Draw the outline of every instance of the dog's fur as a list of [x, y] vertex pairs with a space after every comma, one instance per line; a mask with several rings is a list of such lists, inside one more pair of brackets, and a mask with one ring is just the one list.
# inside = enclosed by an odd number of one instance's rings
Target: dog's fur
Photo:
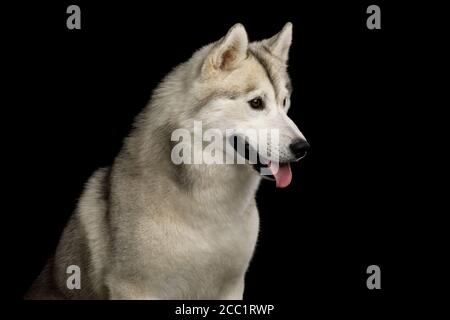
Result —
[[[244, 277], [255, 247], [259, 226], [255, 196], [261, 177], [250, 165], [222, 164], [204, 165], [174, 165], [170, 157], [173, 144], [170, 137], [175, 128], [191, 128], [193, 120], [202, 121], [205, 127], [223, 130], [227, 128], [278, 128], [281, 132], [279, 149], [272, 145], [272, 154], [277, 154], [282, 161], [292, 161], [292, 155], [287, 147], [293, 140], [304, 137], [286, 114], [289, 107], [290, 83], [287, 71], [287, 58], [292, 36], [292, 26], [289, 22], [280, 33], [269, 39], [249, 44], [243, 25], [237, 24], [222, 39], [199, 50], [186, 62], [178, 66], [165, 78], [154, 92], [150, 102], [137, 118], [134, 128], [111, 167], [98, 169], [89, 179], [81, 196], [75, 212], [66, 227], [55, 253], [29, 291], [26, 298], [35, 299], [241, 299], [244, 291]], [[81, 269], [81, 289], [68, 289], [66, 267], [77, 264]], [[256, 96], [264, 96], [266, 106], [265, 110], [252, 110], [247, 102]]]

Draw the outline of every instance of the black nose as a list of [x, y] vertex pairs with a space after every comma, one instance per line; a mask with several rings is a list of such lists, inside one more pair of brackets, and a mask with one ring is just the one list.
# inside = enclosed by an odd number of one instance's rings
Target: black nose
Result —
[[308, 142], [306, 140], [302, 139], [298, 139], [291, 143], [289, 147], [292, 152], [297, 160], [303, 158], [306, 154], [310, 146]]

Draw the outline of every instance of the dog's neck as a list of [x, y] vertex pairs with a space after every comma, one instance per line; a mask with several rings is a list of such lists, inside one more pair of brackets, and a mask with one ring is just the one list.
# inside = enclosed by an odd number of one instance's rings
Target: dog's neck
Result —
[[158, 189], [162, 192], [177, 192], [180, 196], [182, 195], [194, 202], [199, 209], [204, 208], [232, 208], [236, 214], [246, 209], [252, 199], [253, 200], [261, 179], [259, 175], [248, 164], [174, 164], [171, 158], [172, 145], [170, 143], [170, 134], [172, 129], [170, 125], [157, 128], [150, 129], [137, 128], [125, 142], [121, 155], [122, 163], [128, 163], [127, 168], [150, 183], [157, 181], [160, 185]]

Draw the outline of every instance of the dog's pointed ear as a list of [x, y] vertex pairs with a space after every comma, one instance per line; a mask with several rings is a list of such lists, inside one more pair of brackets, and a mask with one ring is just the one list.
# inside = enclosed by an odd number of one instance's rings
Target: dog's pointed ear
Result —
[[203, 64], [202, 69], [202, 73], [206, 75], [210, 74], [215, 71], [222, 71], [234, 69], [238, 63], [247, 57], [248, 43], [248, 37], [245, 29], [243, 25], [238, 23], [233, 26], [224, 37], [215, 44]]
[[292, 28], [293, 26], [291, 22], [288, 22], [279, 33], [265, 41], [267, 46], [271, 53], [286, 62], [288, 59], [289, 51], [292, 41]]

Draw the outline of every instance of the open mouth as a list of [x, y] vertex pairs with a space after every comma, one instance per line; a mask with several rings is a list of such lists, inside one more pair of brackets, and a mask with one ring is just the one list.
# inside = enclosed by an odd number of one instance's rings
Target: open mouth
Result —
[[[248, 160], [252, 166], [264, 179], [274, 181], [276, 182], [276, 188], [285, 188], [291, 183], [292, 179], [292, 173], [290, 165], [290, 162], [280, 162], [276, 163], [265, 158], [260, 155], [244, 138], [237, 136], [233, 136], [230, 138], [230, 142], [238, 154]], [[254, 155], [252, 161], [249, 160], [251, 159], [250, 155]]]

